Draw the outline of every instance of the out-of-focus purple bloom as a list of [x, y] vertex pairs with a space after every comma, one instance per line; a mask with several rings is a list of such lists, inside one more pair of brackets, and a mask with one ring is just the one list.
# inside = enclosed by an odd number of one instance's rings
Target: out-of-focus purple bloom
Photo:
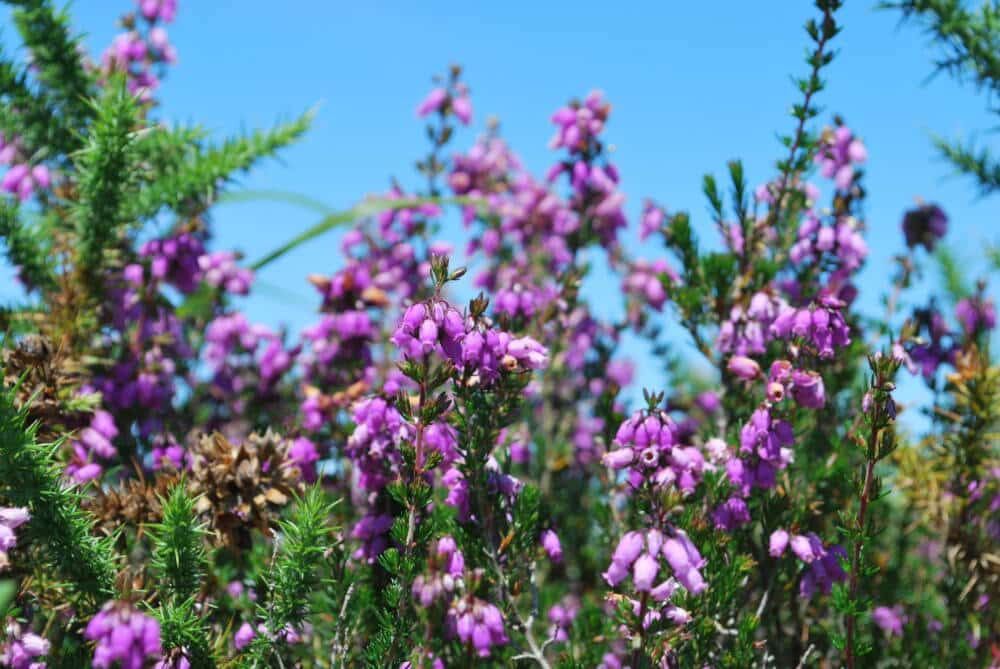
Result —
[[28, 509], [23, 507], [6, 507], [0, 509], [0, 571], [6, 569], [10, 563], [8, 552], [16, 546], [17, 538], [14, 530], [29, 520], [30, 516]]
[[921, 245], [925, 247], [928, 252], [933, 252], [937, 242], [946, 235], [948, 228], [948, 218], [944, 211], [936, 204], [925, 204], [906, 212], [902, 222], [902, 228], [907, 246], [911, 248]]
[[234, 635], [233, 640], [234, 647], [238, 650], [241, 650], [250, 644], [257, 634], [253, 627], [245, 621], [238, 629]]
[[138, 4], [143, 17], [150, 21], [155, 21], [159, 20], [165, 23], [170, 23], [174, 20], [177, 9], [177, 0], [139, 0]]
[[298, 437], [293, 442], [289, 450], [289, 458], [302, 472], [303, 478], [306, 482], [311, 483], [317, 479], [316, 463], [320, 458], [318, 451], [314, 442], [304, 437]]
[[740, 378], [746, 380], [751, 380], [757, 377], [762, 373], [759, 364], [754, 360], [750, 358], [742, 356], [732, 356], [727, 363], [727, 370], [731, 373]]
[[551, 529], [547, 529], [542, 532], [541, 539], [541, 543], [550, 560], [556, 563], [561, 562], [563, 557], [563, 550], [558, 535]]
[[418, 117], [422, 117], [439, 110], [447, 99], [448, 95], [446, 89], [438, 87], [432, 90], [417, 107], [416, 113]]
[[23, 630], [20, 624], [12, 620], [6, 625], [4, 641], [0, 647], [0, 665], [14, 669], [45, 669], [46, 663], [42, 656], [47, 655], [50, 649], [50, 643], [47, 639], [32, 632]]
[[847, 190], [853, 182], [855, 171], [853, 166], [865, 163], [867, 159], [867, 151], [864, 145], [852, 132], [848, 127], [842, 125], [832, 130], [827, 129], [822, 136], [819, 149], [814, 160], [820, 167], [820, 171], [823, 177], [833, 179], [838, 190]]
[[788, 532], [782, 529], [778, 529], [771, 534], [769, 540], [769, 554], [774, 557], [779, 557], [783, 555], [789, 543], [789, 536]]
[[981, 331], [993, 330], [996, 325], [996, 315], [995, 306], [991, 298], [984, 299], [978, 296], [971, 298], [964, 298], [957, 303], [955, 309], [956, 316], [966, 333], [973, 335]]
[[234, 294], [245, 295], [249, 293], [254, 276], [253, 271], [249, 269], [239, 267], [236, 263], [237, 255], [227, 250], [199, 256], [197, 261], [205, 282], [214, 287], [223, 289], [227, 292]]
[[872, 620], [878, 627], [891, 636], [903, 636], [903, 627], [908, 619], [903, 613], [903, 607], [898, 604], [892, 607], [881, 606], [875, 607], [872, 613]]
[[84, 633], [85, 638], [96, 642], [92, 664], [99, 669], [110, 669], [115, 662], [120, 662], [122, 669], [142, 669], [148, 660], [158, 658], [161, 652], [160, 628], [156, 620], [140, 612], [129, 603], [112, 601], [107, 603], [88, 624]]

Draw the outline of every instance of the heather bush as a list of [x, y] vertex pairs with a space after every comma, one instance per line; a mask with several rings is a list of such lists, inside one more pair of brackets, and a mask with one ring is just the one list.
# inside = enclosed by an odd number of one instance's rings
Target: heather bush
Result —
[[[306, 134], [313, 114], [217, 142], [199, 126], [170, 126], [158, 120], [157, 85], [177, 56], [166, 31], [177, 13], [176, 0], [141, 0], [121, 21], [122, 32], [96, 61], [83, 52], [65, 14], [47, 0], [7, 0], [29, 59], [0, 54], [0, 234], [24, 298], [2, 308], [4, 385], [0, 398], [0, 667], [27, 668], [402, 667], [1000, 667], [1000, 370], [989, 347], [997, 316], [987, 277], [968, 277], [947, 252], [948, 215], [943, 204], [921, 203], [897, 223], [906, 251], [895, 260], [879, 314], [861, 311], [857, 278], [867, 259], [864, 168], [869, 158], [862, 130], [820, 109], [826, 67], [835, 58], [841, 0], [817, 0], [803, 37], [809, 47], [772, 173], [750, 176], [737, 159], [703, 180], [708, 217], [646, 202], [638, 221], [630, 221], [609, 142], [617, 119], [600, 91], [569, 102], [550, 118], [552, 168], [531, 175], [492, 123], [471, 146], [459, 146], [456, 130], [475, 124], [473, 96], [460, 67], [451, 66], [416, 107], [430, 144], [417, 165], [424, 187], [411, 193], [399, 186], [324, 220], [255, 262], [213, 245], [211, 213], [237, 176]], [[316, 323], [297, 334], [252, 322], [235, 306], [271, 261], [337, 227], [345, 227], [333, 273], [304, 275], [315, 291]], [[950, 73], [996, 92], [999, 14], [995, 2], [971, 11], [956, 1], [901, 2], [902, 17], [923, 23]], [[1000, 181], [988, 150], [937, 141], [940, 150], [989, 197]], [[646, 340], [661, 374], [658, 386], [631, 393], [634, 341]], [[585, 282], [615, 276], [622, 319], [603, 318]], [[927, 405], [904, 404], [893, 397], [899, 383], [926, 385]], [[461, 218], [463, 239], [442, 239], [441, 220]], [[645, 257], [630, 255], [624, 236], [639, 235]], [[991, 270], [1000, 269], [1000, 251], [987, 249]], [[932, 282], [934, 264], [944, 267], [946, 282]]]

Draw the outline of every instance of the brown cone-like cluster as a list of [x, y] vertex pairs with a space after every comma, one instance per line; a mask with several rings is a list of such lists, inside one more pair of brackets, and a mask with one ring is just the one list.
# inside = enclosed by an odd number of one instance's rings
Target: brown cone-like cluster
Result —
[[218, 543], [236, 549], [245, 549], [251, 546], [250, 532], [253, 527], [269, 535], [282, 507], [289, 502], [293, 494], [301, 489], [301, 473], [288, 458], [289, 442], [269, 429], [264, 435], [252, 434], [243, 443], [234, 444], [219, 433], [203, 436], [194, 447], [192, 454], [192, 467], [189, 475], [191, 494], [200, 495], [196, 507], [213, 532]]
[[84, 497], [84, 505], [98, 518], [101, 529], [109, 534], [125, 523], [136, 527], [157, 523], [162, 520], [162, 511], [161, 498], [165, 498], [180, 478], [177, 473], [159, 473], [152, 482], [140, 479], [128, 479], [118, 488], [101, 489], [95, 497]]
[[3, 379], [6, 387], [13, 387], [17, 384], [16, 406], [27, 408], [29, 423], [37, 422], [39, 426], [39, 441], [50, 441], [69, 430], [75, 429], [86, 423], [89, 409], [74, 393], [79, 385], [79, 375], [65, 355], [46, 338], [40, 335], [30, 334], [20, 339], [14, 348], [3, 350]]

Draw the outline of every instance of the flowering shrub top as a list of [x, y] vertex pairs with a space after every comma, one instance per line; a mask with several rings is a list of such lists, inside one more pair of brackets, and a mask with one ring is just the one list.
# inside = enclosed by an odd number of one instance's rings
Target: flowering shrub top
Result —
[[[999, 666], [998, 559], [1000, 372], [988, 353], [997, 314], [985, 280], [910, 305], [904, 301], [949, 225], [941, 206], [923, 203], [902, 217], [903, 254], [880, 316], [860, 312], [857, 278], [866, 261], [865, 140], [842, 120], [813, 128], [840, 1], [818, 0], [819, 20], [809, 22], [810, 54], [784, 155], [753, 189], [740, 161], [729, 163], [726, 190], [710, 175], [703, 182], [717, 242], [706, 242], [692, 217], [646, 199], [638, 221], [629, 221], [622, 175], [612, 159], [613, 106], [596, 91], [553, 112], [552, 168], [533, 176], [492, 125], [464, 151], [453, 149], [461, 127], [474, 125], [473, 94], [456, 66], [418, 104], [431, 147], [418, 164], [425, 190], [408, 193], [400, 183], [255, 263], [212, 245], [210, 209], [233, 176], [300, 137], [310, 117], [215, 144], [198, 129], [157, 123], [157, 83], [177, 56], [164, 27], [175, 19], [176, 1], [140, 0], [99, 62], [89, 61], [50, 2], [13, 2], [30, 63], [0, 58], [1, 235], [31, 306], [4, 310], [4, 390], [0, 398], [0, 563], [5, 621], [0, 666], [109, 668], [565, 666], [570, 667]], [[236, 306], [271, 260], [336, 223], [349, 221], [332, 273], [304, 276], [316, 290], [317, 321], [299, 333], [251, 322]], [[907, 375], [935, 391], [925, 437], [897, 429], [896, 383]], [[658, 386], [632, 402], [629, 339], [646, 339], [664, 371]], [[621, 318], [602, 318], [582, 284], [602, 267], [620, 288]], [[471, 276], [438, 235], [438, 221], [453, 206], [462, 220]], [[630, 234], [645, 241], [646, 258], [632, 257]]]

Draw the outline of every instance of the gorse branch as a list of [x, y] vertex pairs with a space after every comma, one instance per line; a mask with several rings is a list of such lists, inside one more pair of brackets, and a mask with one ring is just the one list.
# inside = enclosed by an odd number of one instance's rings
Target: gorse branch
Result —
[[[904, 21], [915, 22], [922, 26], [931, 44], [939, 49], [943, 55], [935, 61], [936, 72], [945, 72], [958, 81], [971, 81], [978, 90], [987, 92], [995, 114], [1000, 112], [1000, 108], [995, 107], [1000, 88], [1000, 4], [995, 0], [985, 0], [975, 9], [970, 9], [962, 0], [904, 0], [897, 2], [883, 2], [881, 8], [901, 10]], [[951, 163], [959, 173], [967, 174], [975, 180], [981, 193], [986, 196], [1000, 189], [1000, 164], [987, 148], [970, 143], [951, 142], [935, 137], [933, 142], [943, 157]]]
[[169, 654], [173, 651], [182, 655], [190, 664], [191, 669], [212, 669], [218, 665], [210, 640], [209, 633], [196, 609], [196, 603], [194, 598], [177, 602], [165, 602], [154, 612], [159, 623], [164, 651]]
[[0, 396], [0, 481], [5, 495], [14, 505], [28, 507], [32, 517], [28, 527], [28, 540], [38, 548], [39, 557], [53, 566], [60, 578], [65, 579], [72, 590], [82, 596], [81, 611], [93, 610], [114, 594], [115, 561], [111, 539], [100, 540], [94, 534], [93, 520], [79, 506], [80, 494], [66, 487], [61, 478], [61, 469], [52, 457], [59, 444], [38, 444], [35, 439], [36, 426], [26, 425], [26, 412], [14, 407], [15, 389], [4, 389]]
[[[164, 161], [151, 173], [147, 182], [131, 204], [133, 217], [140, 219], [151, 217], [164, 208], [169, 208], [179, 213], [193, 215], [201, 212], [216, 201], [220, 188], [237, 174], [248, 170], [258, 162], [300, 139], [308, 129], [315, 114], [311, 110], [292, 121], [280, 124], [269, 130], [256, 130], [245, 136], [229, 139], [217, 147], [202, 148], [195, 140], [199, 139], [200, 130], [181, 130], [169, 133], [159, 130], [153, 133], [153, 138], [175, 152], [180, 160]], [[188, 149], [184, 152], [184, 144], [188, 144]]]
[[328, 523], [332, 507], [319, 487], [313, 487], [299, 500], [291, 518], [280, 525], [280, 549], [272, 568], [268, 586], [267, 601], [259, 605], [259, 620], [265, 631], [256, 636], [252, 644], [239, 659], [239, 667], [247, 669], [259, 669], [275, 666], [274, 659], [280, 655], [288, 629], [298, 629], [310, 611], [310, 601], [315, 587], [320, 581], [321, 564], [327, 550], [331, 547], [330, 536], [333, 529]]
[[28, 147], [43, 147], [55, 153], [66, 153], [76, 149], [78, 138], [74, 133], [55, 112], [48, 99], [32, 90], [29, 86], [27, 73], [24, 68], [7, 59], [5, 54], [0, 53], [0, 99], [4, 102], [0, 109], [0, 128], [7, 137], [20, 136]]
[[150, 527], [153, 545], [152, 567], [162, 580], [161, 597], [163, 601], [155, 612], [160, 623], [164, 647], [168, 651], [175, 649], [183, 653], [193, 669], [211, 669], [215, 664], [208, 632], [195, 607], [196, 596], [201, 588], [207, 566], [204, 544], [206, 532], [202, 524], [197, 522], [194, 506], [195, 501], [187, 492], [184, 480], [174, 486], [162, 504], [162, 521]]
[[90, 283], [96, 283], [105, 260], [105, 253], [116, 239], [127, 216], [127, 204], [131, 196], [135, 180], [134, 147], [137, 119], [136, 99], [127, 91], [123, 80], [119, 79], [109, 87], [101, 98], [93, 103], [95, 117], [86, 137], [85, 144], [75, 158], [79, 181], [79, 199], [73, 207], [73, 220], [79, 240], [78, 261], [81, 272]]
[[178, 602], [197, 595], [207, 566], [204, 544], [206, 532], [203, 526], [197, 522], [193, 501], [182, 481], [173, 487], [167, 498], [163, 502], [162, 521], [150, 527], [153, 539], [153, 567], [162, 578], [165, 590]]
[[45, 102], [59, 112], [59, 117], [72, 129], [79, 130], [93, 112], [87, 101], [93, 93], [94, 78], [84, 68], [79, 39], [71, 35], [69, 27], [69, 18], [65, 11], [57, 11], [51, 2], [44, 0], [5, 0], [18, 8], [14, 13], [14, 18], [25, 45], [30, 51], [37, 78], [45, 87]]
[[995, 160], [991, 152], [985, 147], [978, 147], [972, 142], [965, 145], [938, 137], [933, 137], [934, 144], [944, 158], [950, 162], [958, 173], [969, 175], [975, 180], [982, 195], [988, 195], [1000, 189], [1000, 161]]
[[966, 8], [967, 3], [957, 0], [905, 0], [898, 2], [886, 2], [881, 4], [881, 8], [901, 10], [904, 20], [917, 22], [921, 25], [933, 44], [945, 53], [935, 64], [939, 71], [944, 71], [959, 79], [971, 79], [978, 88], [1000, 92], [1000, 4], [995, 0], [982, 1], [976, 11]]
[[28, 226], [20, 219], [18, 207], [11, 201], [1, 201], [0, 206], [0, 235], [5, 243], [7, 260], [12, 266], [17, 267], [20, 278], [29, 287], [45, 289], [54, 285], [55, 281], [48, 247], [48, 240], [34, 229]]

